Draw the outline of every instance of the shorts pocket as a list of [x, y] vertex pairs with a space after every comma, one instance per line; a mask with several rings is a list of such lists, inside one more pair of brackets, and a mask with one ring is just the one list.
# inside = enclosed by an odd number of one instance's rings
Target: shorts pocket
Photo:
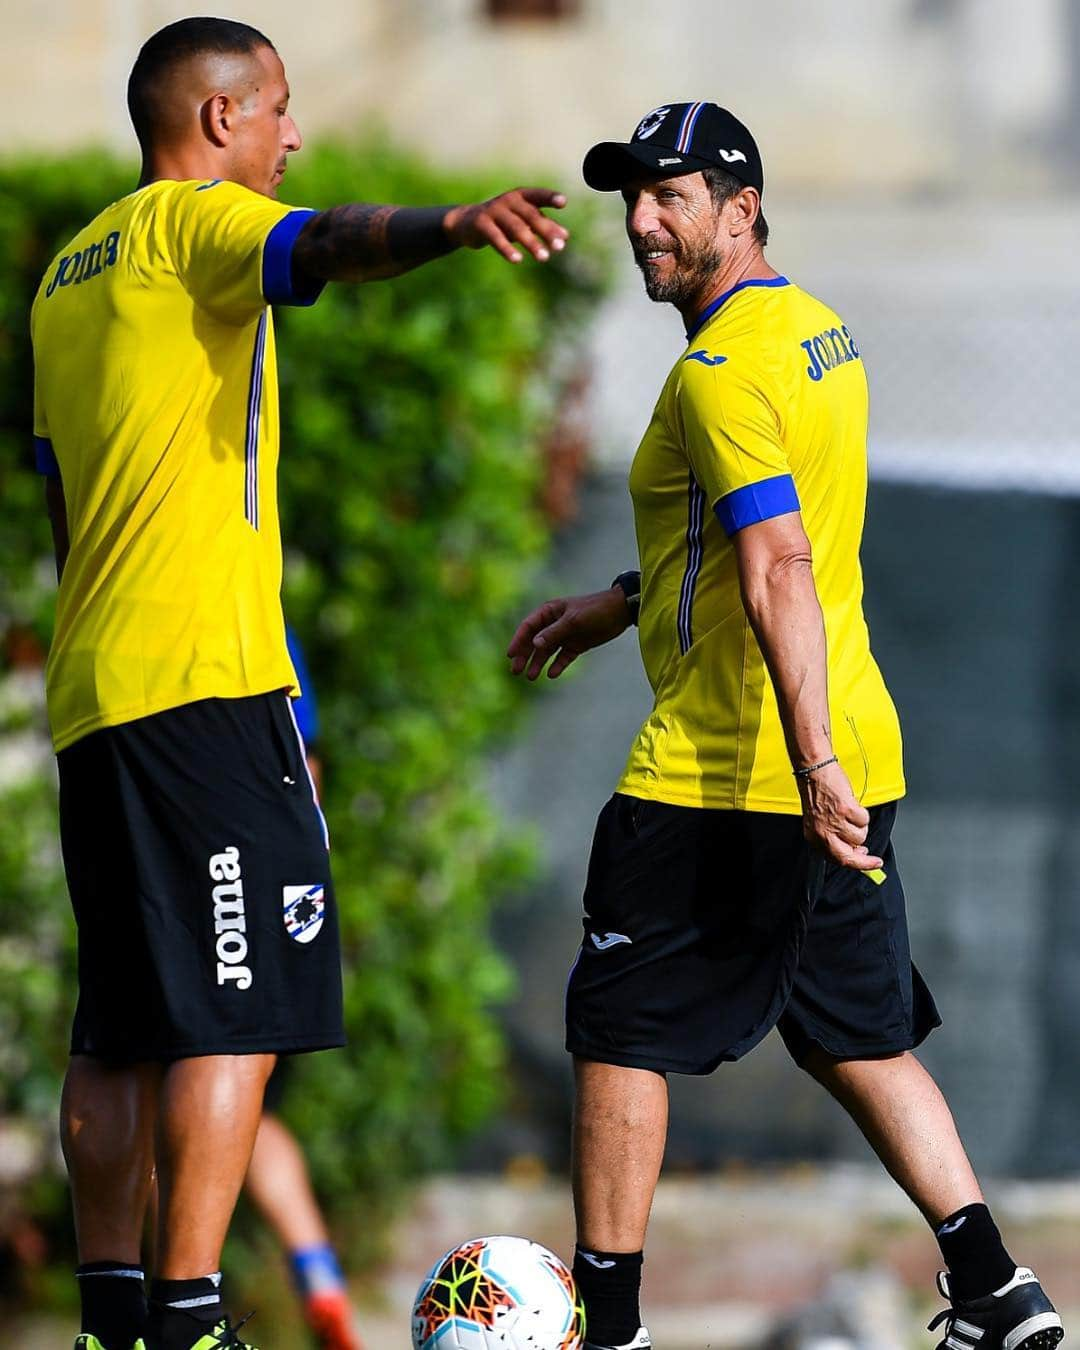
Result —
[[269, 717], [274, 758], [278, 769], [278, 782], [291, 792], [302, 786], [307, 790], [306, 767], [302, 759], [301, 742], [292, 718], [287, 695], [278, 693], [267, 696]]

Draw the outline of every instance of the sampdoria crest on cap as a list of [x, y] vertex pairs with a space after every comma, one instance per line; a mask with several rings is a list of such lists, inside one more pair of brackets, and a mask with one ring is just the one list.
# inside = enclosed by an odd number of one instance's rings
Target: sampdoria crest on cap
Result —
[[671, 110], [669, 106], [663, 106], [654, 110], [644, 117], [638, 126], [634, 134], [633, 140], [644, 140], [656, 132]]

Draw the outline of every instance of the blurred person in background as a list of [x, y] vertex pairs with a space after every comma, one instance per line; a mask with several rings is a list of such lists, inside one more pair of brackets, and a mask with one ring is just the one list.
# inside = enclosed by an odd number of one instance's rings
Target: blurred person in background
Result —
[[[565, 200], [547, 189], [516, 189], [479, 204], [421, 208], [350, 204], [315, 212], [276, 203], [288, 156], [301, 148], [283, 65], [269, 38], [246, 24], [196, 17], [164, 27], [143, 45], [128, 81], [128, 104], [144, 160], [139, 187], [92, 220], [51, 262], [33, 305], [35, 447], [56, 547], [60, 594], [46, 677], [48, 713], [59, 766], [61, 839], [79, 940], [79, 995], [61, 1111], [62, 1142], [73, 1193], [84, 1350], [212, 1350], [243, 1345], [220, 1297], [220, 1251], [250, 1158], [275, 1057], [343, 1044], [340, 957], [325, 830], [289, 705], [297, 680], [286, 649], [280, 600], [281, 552], [276, 497], [277, 393], [271, 304], [313, 304], [326, 282], [388, 279], [462, 247], [493, 247], [509, 261], [546, 260], [568, 235], [541, 210]], [[161, 1196], [148, 1307], [139, 1241], [154, 1171]]]
[[[304, 1153], [296, 1137], [277, 1113], [288, 1088], [291, 1060], [280, 1056], [266, 1085], [262, 1111], [245, 1183], [245, 1192], [277, 1236], [288, 1259], [293, 1280], [307, 1322], [321, 1350], [362, 1350], [344, 1275], [310, 1179]], [[292, 627], [286, 627], [287, 648], [302, 692], [292, 705], [316, 793], [322, 799], [322, 764], [319, 749], [319, 718], [315, 690], [301, 644]]]
[[859, 558], [866, 492], [867, 385], [858, 346], [842, 319], [767, 264], [761, 156], [748, 128], [714, 103], [665, 104], [642, 119], [628, 143], [606, 142], [591, 149], [583, 166], [588, 185], [624, 196], [628, 237], [650, 299], [675, 305], [686, 324], [687, 347], [669, 374], [629, 474], [642, 571], [622, 573], [604, 592], [550, 601], [522, 620], [509, 648], [513, 673], [557, 677], [584, 651], [611, 640], [640, 619], [640, 647], [655, 699], [617, 789], [598, 820], [584, 896], [585, 937], [567, 987], [567, 1047], [575, 1057], [574, 1192], [578, 1240], [573, 1269], [585, 1302], [590, 1350], [639, 1350], [652, 1344], [638, 1309], [644, 1238], [667, 1135], [667, 1073], [705, 1074], [748, 1053], [775, 1025], [793, 1058], [842, 1104], [935, 1232], [949, 1274], [939, 1277], [949, 1350], [1049, 1350], [1062, 1338], [1062, 1322], [1033, 1274], [1008, 1255], [940, 1091], [911, 1052], [941, 1020], [910, 955], [904, 897], [890, 834], [904, 785], [899, 722], [868, 642]]

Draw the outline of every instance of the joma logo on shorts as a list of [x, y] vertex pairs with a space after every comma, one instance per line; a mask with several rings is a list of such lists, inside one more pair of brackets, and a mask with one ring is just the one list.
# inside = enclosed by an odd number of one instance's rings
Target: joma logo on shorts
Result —
[[252, 972], [245, 963], [248, 953], [244, 896], [238, 848], [230, 846], [220, 853], [211, 856], [209, 863], [210, 878], [220, 883], [212, 891], [217, 960], [217, 982], [220, 987], [232, 982], [240, 990], [248, 990], [253, 982]]

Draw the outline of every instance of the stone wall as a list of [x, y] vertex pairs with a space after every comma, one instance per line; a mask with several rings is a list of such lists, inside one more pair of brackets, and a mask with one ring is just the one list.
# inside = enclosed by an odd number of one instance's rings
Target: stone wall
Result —
[[[347, 135], [379, 122], [396, 138], [448, 162], [548, 166], [575, 188], [582, 153], [593, 140], [628, 134], [643, 112], [666, 100], [713, 98], [737, 110], [760, 136], [769, 182], [811, 197], [843, 191], [907, 192], [1059, 187], [1061, 166], [1076, 152], [1077, 18], [1068, 0], [845, 0], [810, 7], [793, 0], [756, 0], [752, 6], [701, 0], [582, 0], [576, 17], [553, 21], [492, 22], [485, 0], [313, 0], [302, 6], [275, 0], [235, 0], [228, 12], [265, 30], [285, 57], [299, 123], [309, 135]], [[131, 146], [122, 91], [139, 43], [159, 26], [199, 8], [172, 0], [20, 0], [5, 17], [0, 73], [7, 95], [5, 151], [100, 142]]]

